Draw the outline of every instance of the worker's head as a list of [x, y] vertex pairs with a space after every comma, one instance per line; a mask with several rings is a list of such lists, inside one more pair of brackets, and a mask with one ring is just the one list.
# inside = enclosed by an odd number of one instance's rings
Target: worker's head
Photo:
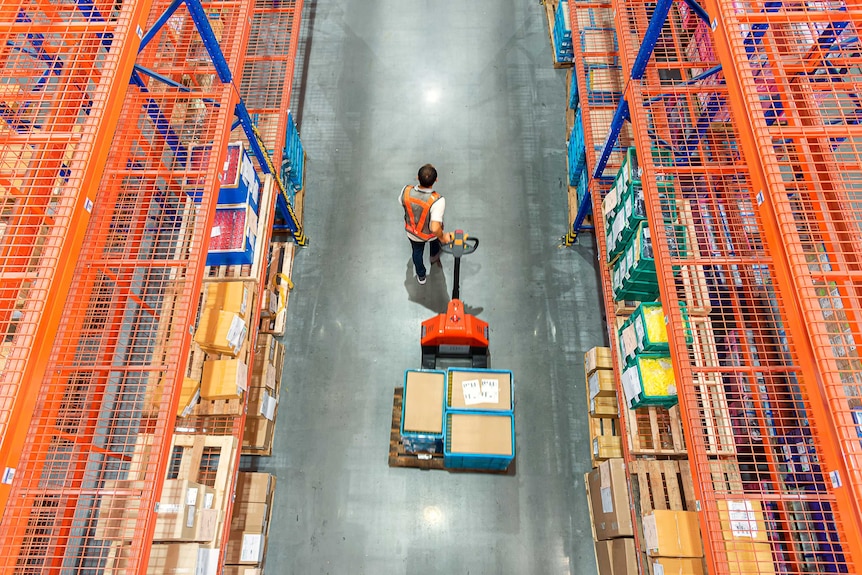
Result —
[[421, 167], [418, 172], [418, 179], [420, 186], [426, 188], [431, 188], [437, 179], [437, 170], [430, 164], [426, 164]]

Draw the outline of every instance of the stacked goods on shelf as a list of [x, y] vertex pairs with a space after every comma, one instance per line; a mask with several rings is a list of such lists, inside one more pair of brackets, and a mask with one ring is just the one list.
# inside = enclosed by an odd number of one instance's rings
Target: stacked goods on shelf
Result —
[[258, 334], [251, 381], [249, 385], [247, 410], [242, 447], [242, 455], [271, 455], [277, 412], [281, 391], [282, 369], [284, 361], [284, 346], [269, 334]]
[[261, 183], [251, 160], [242, 143], [237, 142], [229, 145], [226, 158], [219, 178], [221, 183], [215, 217], [213, 222], [206, 262], [207, 266], [236, 265], [249, 265], [253, 263], [258, 235], [258, 216], [259, 212]]
[[293, 286], [291, 278], [295, 249], [295, 243], [272, 242], [270, 246], [266, 275], [268, 281], [261, 307], [261, 317], [260, 332], [280, 337], [284, 335], [286, 324], [287, 307], [290, 291]]
[[280, 176], [291, 204], [296, 205], [296, 195], [303, 187], [305, 154], [298, 130], [293, 117], [289, 111], [287, 118], [287, 127]]
[[630, 507], [630, 496], [628, 488], [624, 461], [620, 458], [613, 458], [605, 461], [584, 476], [596, 555], [598, 575], [638, 575], [638, 563], [633, 536], [634, 532]]
[[572, 38], [568, 0], [561, 0], [557, 6], [554, 17], [553, 38], [554, 51], [555, 61], [561, 63], [570, 63], [573, 59]]
[[571, 26], [568, 0], [544, 0], [546, 14], [551, 47], [554, 59], [554, 67], [559, 68], [570, 66], [573, 59]]
[[446, 373], [441, 371], [427, 371], [405, 370], [403, 397], [400, 431], [401, 441], [407, 453], [441, 453], [443, 448], [444, 403], [446, 390]]
[[483, 369], [459, 369], [449, 368], [446, 377], [446, 400], [444, 428], [444, 467], [452, 469], [507, 470], [515, 456], [514, 401], [514, 379], [511, 371]]
[[[262, 569], [268, 540], [269, 527], [273, 506], [273, 497], [277, 478], [269, 474], [240, 472], [237, 479], [236, 495], [225, 556], [225, 564], [231, 566]], [[240, 569], [235, 570], [242, 573]]]
[[592, 466], [596, 467], [601, 461], [622, 456], [622, 441], [616, 390], [614, 382], [611, 349], [604, 347], [594, 347], [585, 353], [585, 371], [587, 398], [589, 409], [590, 438]]

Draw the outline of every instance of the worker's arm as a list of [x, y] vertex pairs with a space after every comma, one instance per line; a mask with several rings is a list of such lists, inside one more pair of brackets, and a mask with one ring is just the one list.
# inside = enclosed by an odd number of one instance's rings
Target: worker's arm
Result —
[[451, 234], [443, 231], [443, 227], [441, 222], [433, 221], [433, 219], [430, 223], [430, 229], [435, 235], [440, 242], [444, 244], [449, 244], [452, 240]]

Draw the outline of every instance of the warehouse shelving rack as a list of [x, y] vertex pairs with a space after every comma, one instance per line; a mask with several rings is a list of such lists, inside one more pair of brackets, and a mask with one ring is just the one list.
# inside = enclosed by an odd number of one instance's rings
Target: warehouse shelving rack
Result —
[[109, 153], [103, 143], [112, 135], [119, 118], [118, 103], [124, 98], [140, 40], [139, 31], [152, 2], [146, 0], [115, 7], [113, 2], [62, 3], [45, 1], [7, 2], [0, 6], [0, 33], [4, 39], [0, 51], [0, 186], [3, 206], [0, 221], [0, 429], [0, 469], [4, 469], [0, 490], [0, 509], [4, 507], [36, 399], [37, 386], [31, 382], [42, 381], [51, 348], [95, 198], [95, 189]]
[[[169, 449], [173, 433], [233, 436], [238, 440], [222, 521], [230, 522], [233, 485], [238, 464], [244, 417], [187, 418], [174, 430], [179, 384], [185, 374], [204, 272], [204, 263], [222, 160], [233, 128], [242, 128], [263, 171], [277, 176], [271, 158], [255, 136], [255, 128], [233, 81], [232, 70], [242, 69], [252, 13], [252, 1], [155, 0], [144, 27], [134, 21], [130, 3], [110, 14], [127, 28], [134, 25], [139, 42], [130, 42], [131, 55], [118, 31], [110, 37], [129, 59], [120, 84], [131, 82], [125, 97], [113, 102], [116, 127], [110, 146], [103, 145], [106, 161], [98, 190], [84, 206], [92, 215], [77, 258], [69, 298], [58, 297], [62, 312], [53, 348], [48, 337], [44, 343], [51, 355], [39, 385], [34, 385], [35, 409], [30, 424], [21, 419], [22, 451], [0, 530], [0, 570], [18, 573], [87, 572], [145, 573], [162, 482], [174, 455]], [[276, 212], [287, 223], [297, 244], [307, 240], [281, 188], [261, 210], [271, 232]], [[109, 530], [99, 529], [100, 515], [119, 510], [133, 510]], [[66, 88], [55, 96], [58, 101], [66, 97], [92, 114], [94, 107]], [[51, 31], [47, 24], [34, 29], [15, 24], [9, 28], [26, 36]], [[67, 19], [75, 4], [53, 9], [53, 16]], [[68, 23], [108, 41], [104, 26], [91, 30]], [[228, 529], [222, 528], [222, 540], [215, 543], [223, 555]], [[259, 287], [265, 281], [266, 265], [260, 267]], [[111, 133], [109, 125], [102, 134], [103, 144]], [[253, 325], [248, 337], [253, 343], [257, 329]], [[268, 237], [258, 239], [259, 245], [268, 246]]]
[[[693, 10], [693, 3], [613, 1], [624, 71], [629, 79], [608, 139], [609, 146], [627, 115], [634, 130], [663, 303], [667, 312], [670, 343], [710, 574], [753, 573], [857, 572], [860, 560], [858, 427], [856, 416], [859, 371], [855, 317], [859, 308], [854, 285], [857, 256], [847, 234], [858, 230], [855, 181], [860, 170], [853, 85], [858, 78], [857, 8], [838, 3], [719, 2]], [[737, 501], [761, 509], [769, 559], [756, 563], [733, 551], [731, 525], [718, 506]], [[707, 312], [696, 323], [684, 324], [679, 303]], [[686, 242], [670, 241], [665, 224], [684, 227]], [[596, 217], [600, 261], [606, 261], [602, 220]], [[602, 266], [606, 305], [613, 307], [607, 265]], [[592, 175], [604, 175], [601, 156]], [[617, 349], [613, 326], [609, 326], [612, 348]], [[709, 27], [692, 20], [692, 13], [709, 23]], [[601, 195], [593, 199], [597, 214], [601, 205]], [[673, 194], [664, 193], [671, 181]]]

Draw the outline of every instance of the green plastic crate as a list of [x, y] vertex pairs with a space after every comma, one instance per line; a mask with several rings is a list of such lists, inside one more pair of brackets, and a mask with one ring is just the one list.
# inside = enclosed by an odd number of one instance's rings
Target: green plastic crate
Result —
[[678, 404], [678, 397], [676, 393], [676, 383], [674, 375], [673, 393], [665, 395], [649, 395], [643, 386], [644, 378], [649, 376], [644, 373], [649, 362], [657, 360], [666, 365], [672, 370], [670, 356], [658, 354], [639, 354], [632, 365], [623, 371], [621, 380], [625, 396], [631, 409], [636, 409], [642, 407], [658, 406], [668, 408]]

